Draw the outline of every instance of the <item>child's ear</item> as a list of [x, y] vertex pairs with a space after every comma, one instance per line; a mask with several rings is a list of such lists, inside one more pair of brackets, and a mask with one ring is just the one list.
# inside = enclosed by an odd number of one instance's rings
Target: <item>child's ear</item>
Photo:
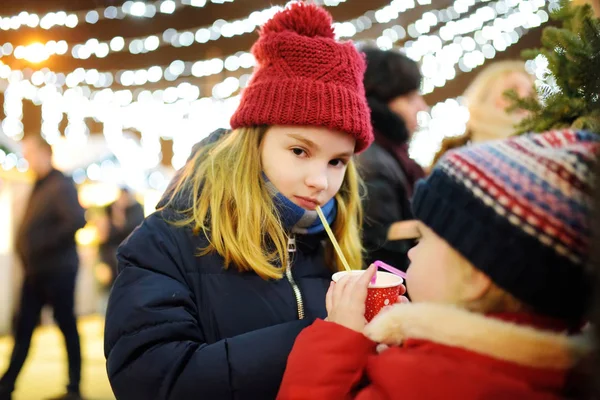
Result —
[[469, 302], [477, 300], [483, 297], [490, 289], [492, 285], [491, 279], [485, 274], [473, 266], [470, 265], [463, 275], [463, 287], [461, 291], [461, 301], [465, 302]]

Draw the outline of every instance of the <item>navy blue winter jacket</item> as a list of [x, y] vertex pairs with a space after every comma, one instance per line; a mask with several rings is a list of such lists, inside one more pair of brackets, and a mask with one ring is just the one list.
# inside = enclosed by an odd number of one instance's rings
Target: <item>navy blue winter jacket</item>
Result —
[[197, 257], [198, 249], [207, 246], [206, 237], [193, 235], [189, 228], [177, 228], [165, 220], [175, 217], [173, 210], [167, 209], [150, 215], [120, 247], [118, 256], [120, 273], [111, 292], [107, 314], [105, 336], [105, 352], [110, 383], [117, 398], [129, 400], [173, 399], [178, 400], [195, 399], [272, 399], [276, 397], [288, 355], [299, 332], [316, 318], [326, 317], [325, 296], [332, 274], [324, 264], [323, 234], [297, 236], [297, 251], [293, 254], [292, 279], [301, 292], [305, 317], [299, 321], [299, 306], [290, 279], [264, 280], [252, 272], [239, 273], [233, 266], [225, 271], [222, 256], [215, 254]]

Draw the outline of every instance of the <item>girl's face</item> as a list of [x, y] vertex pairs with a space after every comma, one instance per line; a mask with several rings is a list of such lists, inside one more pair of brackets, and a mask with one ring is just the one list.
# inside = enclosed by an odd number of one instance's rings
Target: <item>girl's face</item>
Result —
[[323, 205], [333, 198], [342, 185], [347, 165], [354, 153], [355, 139], [348, 134], [321, 127], [279, 126], [273, 126], [266, 132], [261, 144], [261, 159], [263, 171], [279, 192], [297, 205], [305, 209], [312, 210], [318, 205]]
[[427, 104], [421, 94], [416, 90], [393, 99], [388, 104], [389, 108], [405, 122], [408, 131], [411, 135], [418, 129], [418, 121], [417, 116], [419, 112], [428, 110]]
[[418, 244], [408, 252], [410, 263], [407, 273], [406, 286], [412, 301], [419, 302], [434, 302], [439, 303], [462, 304], [475, 300], [481, 297], [489, 287], [491, 282], [488, 277], [474, 267], [459, 253], [455, 250], [443, 239], [424, 224], [418, 221], [414, 221]]

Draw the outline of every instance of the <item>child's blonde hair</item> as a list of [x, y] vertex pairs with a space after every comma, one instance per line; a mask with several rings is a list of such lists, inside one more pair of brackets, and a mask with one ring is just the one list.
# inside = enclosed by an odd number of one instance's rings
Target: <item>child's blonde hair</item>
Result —
[[[200, 150], [186, 166], [177, 183], [174, 191], [165, 207], [169, 207], [179, 196], [189, 196], [190, 207], [182, 212], [183, 218], [175, 223], [180, 226], [191, 226], [195, 234], [203, 233], [209, 242], [208, 246], [200, 250], [200, 256], [215, 251], [223, 257], [227, 269], [232, 263], [241, 271], [253, 271], [263, 278], [280, 279], [289, 260], [287, 248], [289, 232], [282, 226], [279, 214], [263, 181], [260, 148], [268, 127], [243, 127], [235, 130], [219, 141]], [[360, 236], [362, 209], [359, 188], [361, 184], [354, 162], [349, 161], [341, 188], [335, 197], [337, 201], [337, 215], [332, 229], [349, 264], [358, 269], [362, 267], [362, 247]], [[328, 241], [326, 247], [326, 261], [331, 270], [336, 270], [342, 265]]]
[[[478, 299], [466, 302], [459, 302], [459, 305], [471, 311], [481, 313], [519, 312], [524, 312], [531, 311], [529, 307], [509, 293], [501, 288], [492, 281], [487, 291]], [[465, 278], [469, 275], [476, 272], [482, 273], [461, 255], [461, 259], [458, 263], [458, 267], [461, 278]]]

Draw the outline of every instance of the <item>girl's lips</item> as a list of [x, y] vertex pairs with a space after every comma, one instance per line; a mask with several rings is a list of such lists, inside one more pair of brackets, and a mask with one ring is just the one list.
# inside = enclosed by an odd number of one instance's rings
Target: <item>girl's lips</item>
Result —
[[309, 198], [302, 197], [298, 196], [293, 196], [301, 207], [307, 209], [312, 210], [316, 209], [316, 208], [319, 204], [318, 202]]

